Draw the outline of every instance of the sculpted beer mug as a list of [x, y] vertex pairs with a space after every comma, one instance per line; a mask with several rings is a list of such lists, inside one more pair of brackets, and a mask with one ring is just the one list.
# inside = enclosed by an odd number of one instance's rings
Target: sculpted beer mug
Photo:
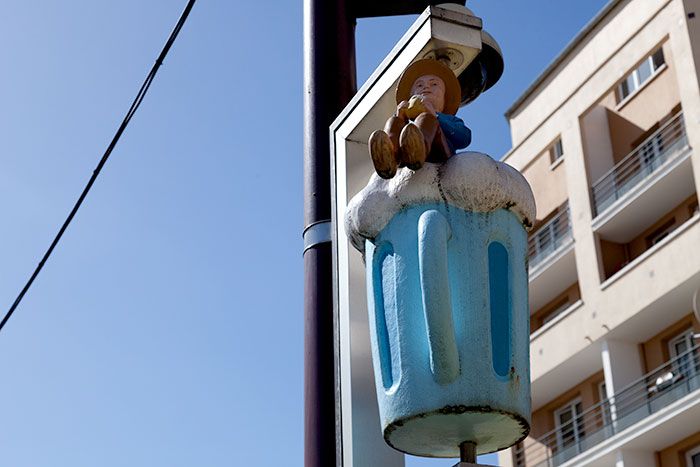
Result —
[[439, 165], [428, 162], [420, 171], [401, 169], [391, 180], [373, 175], [368, 185], [349, 203], [345, 223], [352, 244], [365, 255], [369, 319], [376, 388], [384, 439], [393, 448], [410, 454], [431, 457], [459, 457], [459, 445], [465, 442], [475, 443], [478, 455], [504, 449], [527, 437], [530, 425], [529, 333], [527, 234], [535, 215], [534, 197], [526, 180], [515, 169], [482, 153], [468, 152], [455, 155]]

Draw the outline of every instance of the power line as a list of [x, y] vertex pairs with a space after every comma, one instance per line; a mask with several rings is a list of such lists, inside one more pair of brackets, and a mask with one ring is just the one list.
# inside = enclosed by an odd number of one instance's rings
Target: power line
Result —
[[76, 203], [51, 244], [26, 284], [0, 323], [0, 331], [10, 318], [48, 259], [74, 217], [95, 181], [131, 119], [143, 100], [157, 72], [185, 22], [196, 0], [189, 0], [185, 8], [156, 61], [146, 78], [120, 126]]

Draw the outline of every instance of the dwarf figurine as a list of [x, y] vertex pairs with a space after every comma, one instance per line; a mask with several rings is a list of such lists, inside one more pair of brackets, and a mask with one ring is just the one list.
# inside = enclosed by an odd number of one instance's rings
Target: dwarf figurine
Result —
[[401, 75], [396, 93], [397, 113], [387, 120], [384, 130], [376, 130], [370, 135], [369, 144], [370, 153], [377, 175], [388, 180], [395, 175], [399, 167], [407, 167], [412, 170], [419, 170], [426, 160], [432, 162], [442, 162], [454, 155], [456, 150], [466, 148], [471, 143], [471, 132], [455, 114], [459, 106], [461, 93], [460, 84], [451, 69], [438, 60], [432, 59], [422, 59], [411, 64]]

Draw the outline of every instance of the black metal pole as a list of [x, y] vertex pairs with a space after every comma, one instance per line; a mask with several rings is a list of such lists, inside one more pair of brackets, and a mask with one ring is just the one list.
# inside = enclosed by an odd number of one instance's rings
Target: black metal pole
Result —
[[472, 442], [465, 442], [459, 445], [460, 451], [460, 461], [468, 463], [476, 463], [476, 444]]
[[[307, 243], [307, 235], [311, 230], [330, 222], [331, 214], [329, 126], [356, 93], [355, 46], [355, 18], [348, 10], [348, 0], [304, 0], [304, 216], [305, 250], [304, 255], [305, 305], [305, 467], [336, 467], [336, 417], [333, 314], [332, 251], [329, 238], [320, 238], [316, 235], [311, 243]], [[316, 229], [325, 232], [330, 229]]]

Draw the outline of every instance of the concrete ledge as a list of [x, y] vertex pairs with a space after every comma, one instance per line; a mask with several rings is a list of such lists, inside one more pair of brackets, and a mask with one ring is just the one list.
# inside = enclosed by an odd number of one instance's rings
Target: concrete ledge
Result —
[[619, 271], [615, 273], [599, 285], [600, 290], [604, 290], [619, 279], [624, 276], [656, 252], [671, 242], [677, 237], [697, 223], [700, 219], [700, 215], [696, 214], [690, 218], [670, 233], [667, 237], [663, 238], [660, 242], [650, 248], [626, 265]]

